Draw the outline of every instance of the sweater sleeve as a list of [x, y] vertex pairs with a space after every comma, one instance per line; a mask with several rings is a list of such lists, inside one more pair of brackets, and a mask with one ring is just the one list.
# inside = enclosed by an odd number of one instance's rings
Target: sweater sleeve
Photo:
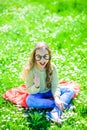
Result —
[[58, 82], [57, 69], [55, 65], [53, 65], [53, 69], [52, 80], [51, 84], [52, 86], [52, 93], [54, 98], [55, 98], [60, 96], [60, 89], [58, 83]]
[[34, 75], [32, 70], [30, 71], [29, 72], [27, 76], [26, 83], [26, 87], [29, 94], [35, 94], [39, 92], [40, 88], [36, 88], [34, 82]]

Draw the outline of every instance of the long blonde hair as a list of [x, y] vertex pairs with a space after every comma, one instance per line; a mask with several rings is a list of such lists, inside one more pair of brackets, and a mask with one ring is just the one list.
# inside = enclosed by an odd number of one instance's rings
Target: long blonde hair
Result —
[[27, 75], [29, 72], [34, 66], [36, 61], [35, 60], [35, 56], [36, 50], [44, 48], [48, 51], [49, 55], [49, 57], [50, 57], [48, 62], [45, 68], [46, 68], [46, 83], [48, 88], [52, 87], [51, 86], [52, 74], [53, 68], [52, 70], [51, 59], [51, 52], [48, 45], [44, 42], [40, 42], [36, 43], [35, 47], [30, 56], [30, 58], [27, 65], [23, 71], [22, 76], [22, 78], [26, 80]]

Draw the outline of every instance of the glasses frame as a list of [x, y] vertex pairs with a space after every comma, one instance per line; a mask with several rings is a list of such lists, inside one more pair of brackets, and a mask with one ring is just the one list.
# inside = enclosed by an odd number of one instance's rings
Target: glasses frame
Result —
[[[35, 56], [35, 60], [38, 61], [40, 61], [43, 57], [45, 60], [49, 60], [50, 58], [51, 57], [48, 55], [50, 54], [46, 54], [42, 56], [41, 56], [38, 54], [36, 55]], [[39, 56], [41, 58], [37, 60], [36, 57], [36, 56]], [[50, 57], [49, 58], [46, 58], [47, 55]]]

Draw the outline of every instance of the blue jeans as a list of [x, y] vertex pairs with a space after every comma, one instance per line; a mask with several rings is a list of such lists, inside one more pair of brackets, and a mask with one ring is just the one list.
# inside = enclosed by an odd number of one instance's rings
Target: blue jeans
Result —
[[[31, 94], [26, 98], [26, 102], [29, 107], [36, 108], [53, 108], [57, 107], [54, 100], [50, 99], [54, 97], [53, 96], [51, 90], [47, 91], [49, 92], [43, 93]], [[60, 89], [60, 100], [61, 100], [66, 103], [69, 104], [74, 94], [74, 90], [70, 88], [63, 87], [61, 88]], [[67, 105], [63, 106], [66, 107], [66, 106]]]

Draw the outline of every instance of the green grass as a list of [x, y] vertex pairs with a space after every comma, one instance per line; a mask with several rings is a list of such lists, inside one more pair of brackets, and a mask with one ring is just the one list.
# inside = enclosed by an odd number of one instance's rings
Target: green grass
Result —
[[[87, 53], [87, 4], [86, 0], [58, 0], [60, 1], [54, 0], [42, 0], [44, 1], [38, 0], [24, 0], [26, 1], [18, 0], [19, 1], [11, 0], [4, 0], [6, 1], [1, 0], [0, 3], [0, 61], [0, 100], [0, 113], [1, 117], [0, 122], [0, 129], [3, 130], [67, 130], [86, 130], [87, 128], [87, 96], [86, 98], [87, 92]], [[38, 41], [43, 41], [47, 42], [50, 47], [52, 51], [53, 57], [52, 61], [57, 65], [58, 73], [58, 79], [73, 80], [81, 85], [81, 93], [73, 102], [76, 107], [74, 111], [66, 112], [67, 120], [60, 126], [51, 122], [46, 120], [43, 113], [42, 115], [39, 115], [38, 111], [36, 110], [33, 112], [26, 109], [20, 108], [16, 106], [2, 98], [2, 94], [11, 88], [17, 87], [24, 83], [24, 82], [20, 77], [21, 72], [34, 45]], [[27, 112], [30, 113], [28, 119], [23, 114]]]

